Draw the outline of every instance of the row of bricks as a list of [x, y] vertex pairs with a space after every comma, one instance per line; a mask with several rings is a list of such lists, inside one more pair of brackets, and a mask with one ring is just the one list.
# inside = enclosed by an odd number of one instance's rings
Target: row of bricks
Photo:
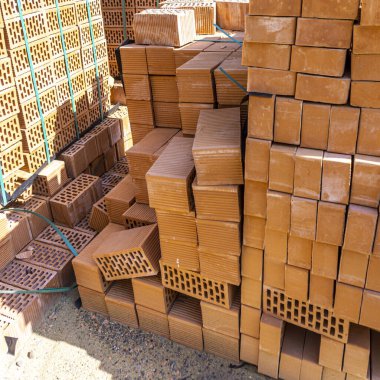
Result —
[[377, 126], [380, 119], [380, 112], [375, 109], [361, 109], [353, 107], [342, 107], [304, 102], [289, 98], [271, 96], [265, 97], [251, 95], [249, 101], [248, 136], [259, 139], [268, 140], [291, 145], [300, 145], [304, 148], [326, 150], [333, 153], [349, 154], [351, 155], [357, 153], [367, 155], [380, 156], [380, 149], [375, 142], [380, 136], [380, 130]]
[[333, 153], [278, 144], [273, 144], [269, 141], [248, 138], [247, 141], [245, 179], [269, 184], [269, 189], [287, 193], [310, 199], [319, 200], [342, 204], [354, 203], [359, 205], [378, 208], [380, 197], [379, 183], [380, 179], [380, 162], [378, 157], [361, 155], [355, 155], [352, 161], [352, 156]]

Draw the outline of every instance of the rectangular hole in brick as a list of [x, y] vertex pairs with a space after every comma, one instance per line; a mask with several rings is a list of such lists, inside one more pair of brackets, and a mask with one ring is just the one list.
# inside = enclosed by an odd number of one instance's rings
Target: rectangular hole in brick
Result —
[[331, 326], [330, 329], [330, 335], [335, 336], [336, 332], [336, 331], [334, 326]]
[[318, 320], [315, 324], [315, 329], [319, 331], [321, 326], [319, 321]]
[[329, 320], [325, 319], [323, 321], [323, 327], [327, 329], [328, 327], [328, 321]]
[[305, 316], [302, 315], [300, 319], [301, 326], [302, 324], [303, 326], [306, 324], [306, 320]]

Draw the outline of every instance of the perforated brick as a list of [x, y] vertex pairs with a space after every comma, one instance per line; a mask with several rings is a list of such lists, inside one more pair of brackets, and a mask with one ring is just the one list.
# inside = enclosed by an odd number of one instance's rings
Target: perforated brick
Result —
[[[45, 217], [50, 220], [52, 219], [50, 208], [47, 198], [39, 198], [35, 196], [31, 196], [24, 204], [23, 202], [22, 208], [35, 212]], [[30, 214], [25, 214], [28, 219], [29, 225], [33, 238], [36, 238], [49, 224], [41, 218], [36, 215]]]
[[33, 193], [38, 195], [47, 196], [51, 197], [61, 190], [69, 181], [65, 167], [65, 165], [63, 161], [54, 160], [41, 171], [36, 178], [33, 183]]
[[129, 229], [140, 227], [152, 224], [157, 223], [156, 215], [155, 210], [151, 208], [147, 205], [138, 203], [135, 203], [122, 215], [126, 228]]
[[0, 241], [0, 270], [6, 267], [14, 258], [16, 254], [16, 252], [11, 238], [10, 236]]
[[[19, 10], [17, 0], [8, 0], [6, 1], [1, 3], [1, 9], [4, 19], [16, 17], [19, 17]], [[42, 3], [38, 0], [31, 0], [27, 1], [23, 1], [22, 4], [22, 10], [24, 15], [30, 14], [30, 13], [34, 12], [40, 8], [41, 4]]]
[[[82, 0], [75, 2], [77, 21], [78, 24], [84, 23], [88, 23], [89, 22], [86, 1]], [[101, 1], [99, 0], [90, 0], [89, 2], [91, 18], [93, 22], [97, 18], [101, 17], [102, 16]]]
[[140, 326], [140, 329], [165, 337], [169, 339], [170, 335], [168, 323], [168, 318], [166, 314], [144, 307], [140, 305], [136, 305], [137, 312]]
[[[43, 313], [41, 306], [41, 300], [39, 296], [34, 294], [2, 294], [0, 298], [0, 317], [1, 319], [5, 318], [10, 320], [14, 325], [14, 330], [17, 330], [20, 335], [28, 331], [31, 332], [32, 330], [42, 317]], [[20, 289], [0, 281], [0, 290], [20, 290]], [[7, 337], [9, 332], [7, 332], [3, 331]]]
[[19, 122], [17, 115], [15, 115], [1, 122], [0, 123], [0, 134], [1, 138], [0, 145], [0, 152], [1, 152], [8, 148], [20, 140], [22, 136], [21, 133]]
[[[85, 82], [86, 88], [91, 87], [98, 84], [97, 83], [95, 65], [94, 65], [84, 70], [85, 78]], [[106, 81], [109, 76], [109, 69], [107, 60], [103, 60], [103, 61], [98, 62], [98, 67], [99, 79], [105, 81]]]
[[[97, 84], [95, 79], [95, 84], [91, 87], [90, 87], [86, 90], [87, 102], [90, 108], [91, 107], [99, 106], [99, 93]], [[100, 88], [100, 98], [103, 99], [109, 95], [110, 93], [110, 87], [108, 81], [108, 76], [107, 78], [103, 78], [99, 80]]]
[[[50, 62], [52, 55], [51, 47], [49, 38], [43, 38], [45, 39], [38, 40], [29, 44], [30, 51], [33, 63], [35, 69], [46, 63]], [[30, 67], [28, 58], [26, 48], [25, 46], [20, 46], [19, 48], [10, 50], [9, 53], [11, 59], [14, 72], [16, 77], [30, 70]]]
[[[111, 27], [107, 26], [104, 30], [106, 39], [108, 44], [120, 44], [122, 43], [124, 39], [123, 32], [123, 28], [117, 27]], [[129, 29], [131, 28], [127, 28], [127, 34]], [[127, 37], [129, 38], [129, 34]]]
[[22, 147], [22, 143], [19, 142], [6, 149], [0, 153], [0, 160], [2, 168], [2, 173], [4, 177], [5, 177], [19, 169], [23, 167], [24, 163]]
[[219, 305], [229, 309], [231, 306], [234, 294], [234, 287], [224, 282], [216, 281], [206, 278], [198, 273], [176, 268], [176, 267], [163, 263], [160, 259], [160, 265], [163, 285], [168, 288], [204, 301]]
[[[92, 65], [94, 65], [94, 58], [92, 45], [88, 45], [90, 46], [83, 47], [81, 51], [82, 56], [83, 68], [87, 68]], [[103, 39], [96, 43], [95, 42], [97, 62], [102, 60], [107, 59], [107, 44], [106, 40]]]
[[20, 260], [23, 262], [28, 263], [57, 272], [59, 282], [59, 286], [69, 286], [73, 284], [75, 280], [74, 274], [71, 262], [74, 257], [72, 253], [67, 249], [60, 248], [37, 241], [33, 241], [23, 250], [32, 256]]
[[143, 9], [152, 8], [156, 8], [156, 1], [154, 0], [136, 0], [135, 3], [136, 8], [145, 8]]
[[[81, 51], [77, 50], [67, 55], [67, 59], [70, 72], [70, 76], [75, 75], [78, 71], [82, 70], [82, 64]], [[62, 57], [56, 58], [53, 63], [55, 81], [58, 82], [68, 77], [65, 64], [65, 59], [62, 55]]]
[[110, 220], [108, 215], [106, 203], [104, 198], [101, 198], [100, 200], [93, 205], [90, 216], [89, 220], [89, 224], [92, 228], [98, 232], [102, 231], [105, 227], [109, 224]]
[[4, 58], [7, 57], [7, 52], [5, 40], [5, 30], [2, 28], [0, 28], [0, 58]]
[[18, 102], [16, 88], [12, 87], [8, 89], [0, 92], [0, 121], [2, 121], [11, 117], [12, 116], [16, 115], [19, 111], [19, 106]]
[[[95, 104], [89, 108], [89, 121], [91, 125], [95, 123], [96, 122], [100, 121], [101, 117], [100, 110], [100, 106], [99, 104]], [[103, 98], [102, 101], [102, 107], [103, 115], [106, 113], [109, 107], [109, 102], [108, 98]]]
[[82, 219], [91, 211], [92, 205], [94, 203], [102, 197], [103, 193], [99, 177], [94, 176], [87, 174], [82, 174], [70, 183], [50, 200], [51, 209], [55, 221], [72, 227]]
[[[77, 25], [76, 19], [75, 6], [76, 5], [72, 4], [70, 5], [60, 6], [59, 8], [60, 12], [60, 16], [62, 28], [66, 28]], [[60, 29], [57, 12], [56, 8], [50, 8], [52, 9], [47, 9], [45, 13], [46, 15], [47, 28], [49, 33], [53, 33], [61, 31]]]
[[8, 58], [2, 58], [4, 59], [0, 59], [0, 91], [4, 90], [14, 85], [14, 77], [10, 59]]
[[[35, 124], [26, 128], [21, 129], [22, 138], [23, 146], [24, 151], [29, 153], [36, 149], [39, 145], [40, 146], [44, 139], [42, 127], [41, 120], [37, 120], [39, 121]], [[52, 112], [44, 117], [46, 131], [48, 138], [54, 137], [55, 133], [59, 131], [59, 124], [57, 112]]]
[[348, 338], [349, 328], [349, 321], [334, 315], [331, 310], [314, 305], [309, 302], [297, 300], [286, 295], [284, 291], [264, 286], [263, 299], [263, 311], [269, 313], [288, 322], [302, 327], [320, 334], [346, 343]]
[[[78, 27], [74, 27], [63, 31], [64, 39], [67, 53], [80, 49], [81, 44]], [[52, 50], [52, 57], [55, 58], [63, 55], [63, 50], [61, 38], [60, 33], [55, 33], [50, 36], [50, 42]]]
[[[115, 8], [121, 8], [122, 6], [122, 0], [102, 0], [102, 9]], [[134, 8], [135, 6], [135, 1], [133, 0], [126, 0], [125, 3], [125, 7], [128, 8]]]
[[[58, 226], [59, 229], [66, 237], [77, 251], [78, 253], [82, 251], [86, 246], [92, 240], [94, 236], [90, 234], [70, 228], [62, 226]], [[62, 248], [66, 249], [67, 247], [57, 232], [50, 226], [49, 226], [38, 236], [36, 240], [40, 241], [40, 242], [53, 245]]]
[[88, 213], [85, 218], [82, 219], [79, 223], [75, 225], [74, 229], [85, 232], [94, 236], [96, 235], [97, 231], [92, 228], [89, 223], [90, 217], [90, 213]]
[[[203, 1], [164, 1], [160, 6], [160, 8], [167, 9], [183, 9], [194, 10], [196, 30], [197, 34], [208, 34], [212, 35], [215, 34], [216, 29], [214, 25], [216, 17], [216, 4], [212, 2], [207, 1], [201, 2]], [[139, 2], [140, 0], [136, 0]]]
[[[9, 265], [0, 272], [0, 281], [13, 286], [26, 290], [30, 290], [59, 287], [59, 280], [56, 272], [50, 270], [17, 260], [13, 260]], [[45, 294], [42, 299], [44, 303], [47, 307], [56, 296], [56, 294], [51, 295]]]
[[62, 153], [61, 158], [65, 163], [66, 169], [68, 174], [70, 178], [75, 178], [87, 168], [89, 163], [88, 163], [86, 154], [84, 146], [79, 144], [74, 144]]
[[[24, 16], [25, 26], [28, 37], [29, 42], [32, 42], [40, 38], [44, 38], [47, 33], [47, 28], [45, 16], [41, 11], [37, 13], [29, 14]], [[7, 19], [5, 20], [6, 38], [6, 42], [8, 49], [12, 49], [16, 47], [22, 46], [25, 42], [20, 18], [18, 16], [17, 18]]]
[[119, 175], [121, 174], [106, 172], [101, 178], [103, 187], [114, 188], [124, 177], [124, 175]]
[[26, 245], [30, 243], [33, 238], [29, 225], [27, 215], [25, 214], [20, 214], [13, 212], [5, 212], [8, 228], [14, 246], [15, 252], [21, 251]]
[[54, 152], [56, 153], [60, 152], [70, 144], [76, 137], [76, 132], [74, 123], [73, 123], [59, 130], [54, 139], [53, 148], [54, 146]]
[[134, 295], [131, 282], [130, 280], [123, 280], [114, 283], [107, 293], [105, 300], [110, 317], [110, 319], [122, 324], [136, 328], [138, 328], [138, 321], [134, 299]]
[[110, 76], [114, 78], [118, 78], [120, 75], [118, 64], [115, 62], [109, 62], [109, 68]]
[[[57, 91], [58, 103], [59, 105], [63, 104], [66, 100], [71, 100], [71, 97], [69, 83], [68, 79], [66, 78], [56, 85]], [[72, 75], [71, 76], [71, 84], [74, 95], [77, 95], [82, 92], [85, 87], [84, 78], [84, 73], [81, 71], [80, 71]]]
[[[80, 38], [82, 47], [92, 44], [92, 40], [91, 37], [89, 24], [87, 23], [88, 24], [79, 25]], [[93, 20], [92, 25], [94, 39], [94, 43], [95, 42], [99, 41], [104, 38], [104, 31], [103, 22], [102, 18], [97, 20]]]
[[[23, 170], [28, 171], [26, 172], [32, 173], [36, 172], [42, 165], [46, 163], [46, 153], [44, 144], [42, 143], [41, 145], [31, 152], [29, 153], [24, 153], [24, 165]], [[52, 156], [55, 152], [54, 151], [53, 142], [53, 138], [48, 139], [49, 150], [50, 148], [50, 153]]]
[[[60, 125], [64, 127], [68, 125], [74, 121], [74, 115], [73, 113], [71, 99], [66, 101], [60, 105], [57, 111]], [[74, 100], [77, 113], [77, 115], [81, 115], [88, 112], [88, 105], [86, 93], [87, 92], [83, 91], [78, 94], [74, 96]]]
[[[105, 27], [111, 26], [112, 27], [123, 27], [123, 16], [122, 9], [113, 9], [111, 10], [105, 10], [103, 11], [103, 15], [104, 23]], [[135, 13], [134, 9], [126, 9], [125, 14], [126, 26], [128, 27], [132, 27], [133, 25], [133, 17]]]
[[[20, 103], [24, 102], [36, 96], [33, 84], [31, 72], [30, 71], [16, 77], [16, 85], [18, 96]], [[53, 68], [51, 64], [49, 64], [36, 68], [34, 71], [36, 82], [39, 93], [40, 93], [54, 86], [54, 79]]]
[[119, 161], [109, 170], [109, 174], [117, 174], [123, 176], [127, 175], [129, 172], [129, 168], [127, 163]]
[[105, 294], [80, 286], [78, 286], [79, 293], [82, 303], [83, 308], [91, 312], [95, 312], [107, 317], [108, 313], [107, 307], [105, 301]]
[[110, 234], [103, 242], [94, 253], [93, 257], [106, 280], [110, 281], [114, 280], [148, 276], [157, 274], [159, 270], [159, 264], [160, 252], [158, 234], [158, 229], [156, 225], [152, 225]]
[[[38, 111], [37, 102], [35, 96], [29, 100], [21, 105], [20, 119], [20, 123], [22, 128], [26, 128], [36, 123], [40, 120], [40, 116]], [[40, 96], [40, 101], [43, 114], [46, 115], [55, 109], [57, 105], [57, 96], [56, 89], [57, 88], [53, 87], [39, 94]]]
[[161, 276], [159, 275], [132, 279], [132, 283], [135, 300], [136, 303], [140, 305], [159, 312], [161, 313], [168, 314], [178, 293], [172, 290], [165, 288], [162, 284], [161, 280]]

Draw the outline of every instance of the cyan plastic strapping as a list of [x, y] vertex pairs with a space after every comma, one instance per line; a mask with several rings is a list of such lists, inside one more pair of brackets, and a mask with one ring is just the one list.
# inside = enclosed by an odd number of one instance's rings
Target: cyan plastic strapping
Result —
[[0, 160], [0, 188], [2, 200], [1, 199], [1, 204], [6, 205], [8, 201], [8, 198], [7, 193], [5, 189], [5, 185], [3, 176], [2, 165], [1, 161]]
[[64, 57], [64, 59], [67, 76], [69, 88], [72, 107], [73, 112], [74, 116], [74, 120], [76, 132], [77, 139], [81, 138], [80, 137], [80, 131], [79, 131], [77, 115], [75, 102], [74, 93], [72, 85], [70, 69], [68, 61], [67, 54], [66, 45], [64, 37], [62, 23], [60, 13], [59, 4], [58, 0], [55, 0], [56, 10], [60, 32], [60, 36]]
[[31, 290], [1, 290], [0, 288], [0, 294], [42, 294], [61, 293], [68, 292], [72, 290], [77, 288], [79, 286], [75, 283], [68, 287], [54, 288], [47, 288]]
[[234, 42], [237, 43], [242, 46], [243, 44], [242, 42], [238, 40], [233, 37], [219, 26], [215, 23], [213, 25], [221, 32]]
[[89, 24], [89, 27], [92, 45], [93, 56], [95, 67], [95, 72], [97, 83], [98, 94], [99, 100], [99, 106], [101, 118], [102, 122], [104, 119], [103, 108], [102, 104], [101, 89], [100, 82], [98, 65], [97, 60], [97, 53], [96, 49], [94, 36], [92, 24], [92, 20], [91, 11], [90, 7], [89, 0], [86, 0], [86, 5]]
[[36, 216], [42, 219], [52, 227], [55, 231], [61, 238], [65, 244], [69, 249], [74, 256], [78, 256], [78, 252], [76, 250], [66, 237], [51, 220], [45, 217], [45, 216], [33, 211], [25, 209], [19, 208], [7, 208], [5, 209], [1, 209], [0, 212], [4, 212], [11, 211], [25, 213], [31, 214]]
[[36, 99], [39, 115], [41, 120], [41, 124], [43, 133], [45, 149], [47, 161], [49, 164], [51, 160], [50, 156], [50, 152], [45, 122], [40, 101], [39, 92], [36, 80], [33, 61], [30, 49], [27, 32], [24, 18], [23, 14], [23, 10], [21, 0], [17, 0], [18, 9], [23, 32], [24, 39], [30, 68], [33, 86], [36, 97]]
[[122, 11], [123, 29], [123, 40], [125, 41], [127, 38], [126, 21], [126, 5], [125, 0], [122, 0]]
[[228, 73], [221, 67], [219, 67], [219, 70], [232, 82], [237, 86], [243, 91], [246, 93], [248, 93], [246, 88], [242, 85]]

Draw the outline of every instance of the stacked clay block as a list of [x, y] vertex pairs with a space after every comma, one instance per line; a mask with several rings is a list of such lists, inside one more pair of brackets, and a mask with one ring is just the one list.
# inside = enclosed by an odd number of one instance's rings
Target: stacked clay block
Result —
[[169, 143], [164, 151], [146, 174], [150, 207], [155, 208], [160, 234], [161, 254], [164, 262], [185, 269], [199, 271], [199, 263], [197, 247], [197, 240], [195, 226], [195, 216], [193, 210], [194, 206], [191, 188], [191, 184], [194, 178], [195, 172], [192, 154], [193, 138], [174, 137]]
[[137, 202], [147, 204], [149, 203], [147, 186], [145, 176], [149, 169], [162, 153], [165, 148], [165, 145], [178, 133], [178, 129], [160, 128], [155, 128], [138, 143], [128, 150], [126, 154], [129, 164], [130, 174], [133, 180], [135, 186], [136, 194], [135, 192]]
[[194, 10], [196, 33], [199, 34], [215, 34], [216, 29], [214, 25], [216, 21], [216, 4], [210, 1], [198, 2], [189, 1], [187, 2], [178, 2], [169, 0], [171, 1], [165, 1], [160, 4], [160, 8], [167, 9], [187, 9]]
[[[6, 190], [11, 195], [20, 183], [15, 172], [21, 168], [28, 173], [34, 173], [49, 159], [61, 151], [77, 138], [76, 126], [81, 134], [101, 118], [100, 105], [106, 112], [109, 94], [108, 78], [109, 74], [100, 0], [92, 0], [88, 1], [94, 38], [94, 52], [90, 33], [90, 24], [86, 1], [66, 1], [58, 6], [53, 2], [41, 4], [35, 1], [20, 1], [22, 9], [18, 9], [18, 3], [12, 0], [1, 5], [1, 9], [4, 19], [0, 32], [1, 58], [0, 98], [4, 101], [3, 108], [7, 113], [0, 117], [2, 134], [6, 137], [0, 149], [0, 157]], [[96, 79], [94, 55], [95, 50], [99, 72], [99, 92]], [[26, 36], [22, 30], [21, 14], [24, 16]], [[26, 37], [30, 54], [30, 62], [26, 46]], [[63, 48], [61, 37], [66, 42]], [[59, 18], [61, 22], [62, 32], [61, 36]], [[38, 102], [42, 108], [40, 113]]]
[[[376, 103], [366, 103], [377, 91], [355, 92], [354, 80], [359, 88], [376, 82], [369, 70], [362, 67], [369, 51], [358, 49], [370, 37], [361, 38], [366, 26], [352, 24], [358, 18], [359, 1], [350, 1], [343, 4], [333, 0], [322, 3], [310, 0], [261, 3], [251, 0], [243, 51], [243, 64], [249, 66], [248, 90], [261, 93], [251, 94], [249, 101], [248, 136], [246, 143], [244, 220], [242, 274], [242, 302], [250, 296], [252, 318], [260, 315], [260, 308], [264, 311], [261, 324], [271, 329], [276, 325], [277, 343], [268, 350], [264, 328], [260, 328], [258, 363], [259, 372], [275, 378], [307, 377], [302, 366], [306, 354], [309, 358], [308, 364], [319, 378], [345, 377], [366, 378], [370, 366], [370, 329], [379, 329], [375, 314], [379, 306], [379, 290], [375, 282], [379, 207], [379, 163], [374, 142], [378, 136], [376, 125]], [[355, 348], [365, 348], [365, 355], [352, 363], [350, 340]], [[345, 63], [353, 41], [351, 70]], [[362, 10], [374, 9], [376, 2], [368, 1]], [[309, 331], [286, 326], [283, 344], [284, 321]], [[305, 342], [320, 342], [320, 352]], [[241, 324], [248, 314], [242, 311]], [[347, 104], [351, 90], [351, 105]]]
[[145, 44], [180, 47], [194, 40], [196, 36], [194, 10], [170, 9], [149, 9], [136, 14], [134, 17], [133, 26], [135, 34], [135, 40], [137, 44]]
[[132, 280], [132, 284], [134, 293], [136, 306], [140, 324], [140, 327], [144, 330], [169, 338], [170, 334], [169, 329], [168, 314], [178, 293], [166, 288], [162, 285], [160, 275], [141, 278], [136, 278]]

